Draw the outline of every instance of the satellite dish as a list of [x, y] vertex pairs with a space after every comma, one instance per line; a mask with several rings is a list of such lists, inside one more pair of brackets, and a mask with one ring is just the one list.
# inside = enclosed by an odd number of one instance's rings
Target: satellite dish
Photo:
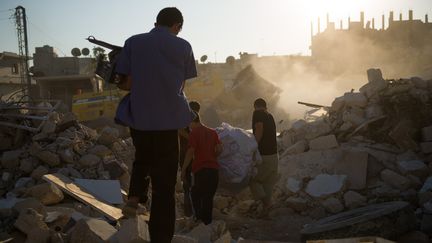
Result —
[[83, 48], [81, 51], [82, 55], [87, 56], [90, 54], [90, 50], [87, 48]]
[[81, 52], [79, 48], [74, 48], [71, 50], [71, 54], [75, 57], [81, 56]]
[[207, 59], [208, 58], [207, 55], [203, 55], [200, 59], [200, 60], [203, 64]]

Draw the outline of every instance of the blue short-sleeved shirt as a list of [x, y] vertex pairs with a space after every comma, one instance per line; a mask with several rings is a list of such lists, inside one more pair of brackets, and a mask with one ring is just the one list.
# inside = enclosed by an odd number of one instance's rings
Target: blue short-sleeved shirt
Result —
[[148, 33], [140, 34], [133, 36], [126, 40], [124, 47], [118, 59], [117, 63], [116, 72], [125, 75], [131, 75], [132, 83], [130, 94], [121, 101], [117, 109], [116, 120], [125, 125], [138, 130], [169, 130], [183, 128], [189, 125], [194, 116], [189, 107], [188, 102], [184, 94], [182, 89], [184, 81], [197, 76], [195, 61], [191, 46], [187, 41], [176, 36], [170, 32], [168, 28], [164, 27], [156, 27]]

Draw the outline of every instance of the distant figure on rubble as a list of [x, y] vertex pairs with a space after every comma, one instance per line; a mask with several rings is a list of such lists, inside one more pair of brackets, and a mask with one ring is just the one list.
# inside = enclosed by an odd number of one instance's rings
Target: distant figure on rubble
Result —
[[[193, 214], [191, 194], [192, 181], [191, 172], [191, 164], [186, 169], [186, 175], [184, 180], [182, 181], [184, 193], [184, 215], [188, 217], [192, 216]], [[180, 152], [180, 169], [182, 169], [184, 160], [188, 147], [188, 143], [190, 131], [190, 127], [187, 127], [179, 130]], [[189, 104], [190, 109], [198, 114], [199, 114], [201, 106], [199, 102], [195, 101], [190, 101]]]
[[150, 32], [136, 35], [127, 39], [118, 60], [116, 70], [123, 82], [127, 81], [131, 83], [129, 97], [120, 103], [116, 115], [116, 119], [129, 127], [133, 143], [136, 149], [131, 177], [128, 200], [123, 209], [124, 216], [134, 216], [139, 203], [145, 203], [147, 199], [146, 194], [147, 190], [146, 177], [150, 176], [152, 187], [152, 197], [149, 227], [151, 242], [160, 243], [170, 243], [174, 234], [175, 222], [175, 188], [179, 155], [178, 130], [188, 126], [194, 117], [183, 91], [184, 81], [197, 76], [195, 61], [191, 46], [186, 40], [177, 37], [183, 26], [183, 17], [181, 12], [175, 7], [161, 9], [157, 16], [155, 26]]
[[216, 131], [202, 124], [198, 113], [196, 113], [196, 117], [190, 125], [191, 131], [189, 138], [188, 150], [187, 150], [182, 169], [182, 181], [186, 180], [187, 176], [187, 168], [192, 161], [193, 184], [192, 187], [192, 198], [194, 213], [197, 220], [202, 222], [207, 225], [212, 222], [213, 199], [217, 189], [219, 180], [218, 174], [219, 164], [216, 157], [222, 152], [222, 147], [221, 142]]
[[267, 105], [264, 99], [259, 98], [254, 101], [254, 110], [252, 122], [253, 133], [258, 144], [258, 149], [262, 158], [262, 163], [258, 165], [258, 172], [256, 176], [251, 179], [250, 185], [251, 191], [255, 199], [263, 202], [265, 210], [266, 209], [270, 208], [273, 188], [277, 181], [278, 171], [278, 160], [276, 134], [276, 127], [273, 116], [267, 110]]

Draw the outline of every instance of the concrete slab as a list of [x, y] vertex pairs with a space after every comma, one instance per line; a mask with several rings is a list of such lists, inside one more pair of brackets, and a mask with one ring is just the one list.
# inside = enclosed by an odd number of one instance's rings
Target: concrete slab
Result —
[[368, 156], [369, 156], [367, 152], [362, 151], [348, 150], [344, 150], [343, 153], [342, 159], [336, 163], [334, 167], [336, 174], [340, 174], [347, 175], [348, 185], [348, 189], [361, 189], [365, 188], [366, 184], [367, 176]]

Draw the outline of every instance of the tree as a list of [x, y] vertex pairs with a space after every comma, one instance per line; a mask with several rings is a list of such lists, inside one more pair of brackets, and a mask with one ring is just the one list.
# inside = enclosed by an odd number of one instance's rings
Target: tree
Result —
[[93, 55], [98, 61], [99, 59], [106, 60], [107, 58], [107, 57], [105, 53], [105, 49], [104, 49], [100, 47], [93, 47], [92, 52], [93, 50]]
[[204, 63], [205, 63], [205, 62], [208, 58], [208, 56], [207, 55], [203, 55], [200, 59], [201, 62]]
[[230, 65], [234, 65], [235, 61], [235, 58], [232, 56], [228, 56], [226, 59], [226, 63]]

